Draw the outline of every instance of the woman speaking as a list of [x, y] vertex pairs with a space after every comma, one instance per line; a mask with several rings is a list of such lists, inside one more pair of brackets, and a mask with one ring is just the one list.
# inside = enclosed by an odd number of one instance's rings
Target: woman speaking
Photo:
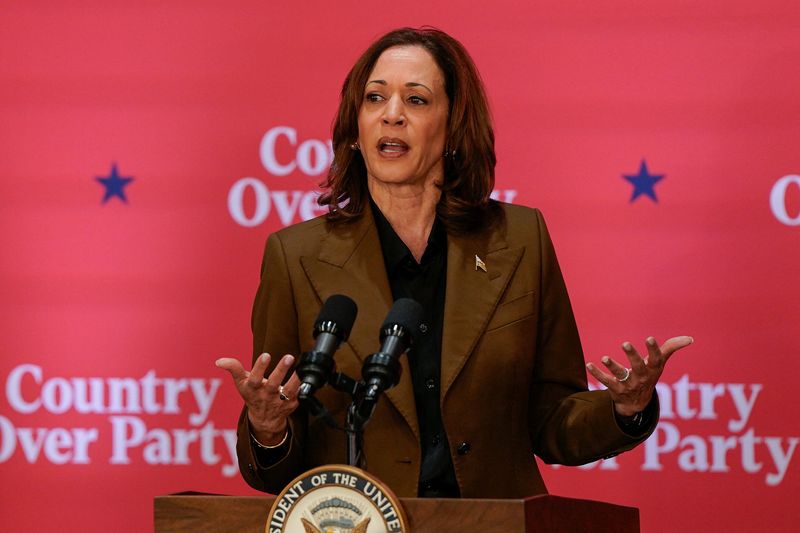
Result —
[[[386, 34], [371, 45], [355, 63], [344, 83], [333, 133], [334, 158], [319, 202], [329, 208], [328, 215], [283, 229], [269, 236], [253, 311], [254, 357], [250, 372], [237, 359], [221, 358], [216, 365], [230, 372], [245, 403], [238, 427], [238, 457], [243, 478], [256, 489], [277, 493], [296, 476], [313, 466], [346, 461], [344, 435], [309, 415], [298, 403], [299, 380], [293, 369], [296, 355], [312, 348], [311, 332], [322, 302], [335, 293], [354, 298], [360, 313], [348, 340], [335, 355], [338, 371], [359, 376], [363, 361], [377, 349], [379, 328], [394, 300], [408, 297], [422, 304], [423, 315], [416, 341], [402, 362], [404, 372], [398, 385], [380, 402], [364, 433], [365, 467], [401, 496], [516, 498], [547, 492], [533, 455], [549, 463], [578, 465], [629, 450], [644, 440], [654, 429], [659, 416], [655, 385], [670, 355], [693, 341], [690, 337], [676, 337], [660, 345], [648, 337], [644, 356], [629, 343], [623, 343], [624, 363], [604, 356], [601, 367], [585, 364], [567, 292], [542, 215], [538, 210], [491, 201], [495, 168], [494, 136], [484, 89], [475, 65], [459, 41], [436, 29], [400, 29]], [[336, 417], [345, 410], [350, 399], [328, 387], [316, 395]], [[586, 369], [608, 389], [587, 392]]]

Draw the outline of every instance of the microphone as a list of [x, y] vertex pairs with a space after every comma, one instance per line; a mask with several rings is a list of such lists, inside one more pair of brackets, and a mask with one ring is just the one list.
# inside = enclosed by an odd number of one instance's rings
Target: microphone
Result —
[[315, 391], [325, 385], [334, 367], [333, 355], [343, 341], [347, 339], [356, 317], [358, 309], [356, 303], [349, 297], [342, 295], [333, 295], [325, 301], [314, 325], [313, 336], [316, 342], [313, 350], [302, 354], [296, 370], [301, 383], [298, 393], [298, 399], [305, 400], [311, 398]]
[[381, 346], [380, 351], [369, 356], [362, 367], [362, 375], [366, 386], [364, 395], [358, 409], [358, 414], [364, 422], [370, 418], [380, 395], [384, 391], [394, 386], [399, 382], [401, 370], [399, 358], [416, 341], [423, 313], [423, 307], [413, 299], [403, 298], [395, 301], [381, 328], [380, 335]]

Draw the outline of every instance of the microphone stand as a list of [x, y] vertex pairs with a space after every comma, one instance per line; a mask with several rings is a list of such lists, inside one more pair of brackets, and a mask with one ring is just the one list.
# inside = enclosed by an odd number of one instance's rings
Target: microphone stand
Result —
[[345, 374], [338, 371], [331, 376], [329, 383], [334, 388], [349, 395], [352, 400], [347, 410], [344, 428], [338, 425], [322, 402], [312, 395], [301, 395], [300, 400], [311, 415], [323, 420], [326, 424], [336, 429], [342, 429], [346, 434], [347, 464], [351, 466], [362, 467], [363, 459], [363, 429], [374, 411], [375, 401], [366, 400], [370, 404], [367, 415], [363, 413], [365, 404], [366, 386], [365, 381], [357, 381]]
[[299, 397], [311, 414], [323, 419], [327, 424], [337, 429], [343, 429], [346, 434], [347, 461], [349, 466], [362, 467], [364, 462], [363, 449], [363, 430], [373, 414], [382, 393], [397, 384], [400, 376], [401, 366], [398, 357], [408, 349], [403, 338], [410, 334], [399, 325], [393, 324], [383, 331], [381, 339], [384, 344], [379, 351], [369, 356], [365, 361], [362, 371], [366, 378], [358, 381], [341, 372], [335, 372], [329, 375], [328, 382], [333, 388], [350, 396], [352, 400], [347, 409], [344, 428], [339, 428], [323, 404], [308, 393], [301, 393]]
[[363, 397], [365, 384], [363, 381], [357, 381], [343, 373], [337, 372], [330, 378], [330, 383], [336, 390], [349, 394], [352, 399], [347, 411], [344, 430], [346, 434], [347, 465], [361, 467], [363, 460], [363, 429], [368, 419], [359, 416], [358, 409], [359, 400]]
[[345, 427], [347, 437], [346, 444], [348, 465], [352, 466], [361, 467], [363, 452], [363, 425], [358, 424], [355, 401], [348, 406]]

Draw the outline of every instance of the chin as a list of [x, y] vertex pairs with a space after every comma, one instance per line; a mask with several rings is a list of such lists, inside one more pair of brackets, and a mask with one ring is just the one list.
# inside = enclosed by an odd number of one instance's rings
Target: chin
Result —
[[407, 171], [399, 168], [393, 169], [380, 168], [375, 172], [368, 173], [376, 182], [390, 184], [399, 184], [412, 183], [420, 181], [420, 178]]
[[380, 163], [367, 171], [369, 177], [377, 182], [383, 184], [399, 185], [403, 184], [408, 185], [422, 185], [430, 178], [431, 172], [420, 174], [417, 168], [408, 168], [412, 165], [388, 165]]

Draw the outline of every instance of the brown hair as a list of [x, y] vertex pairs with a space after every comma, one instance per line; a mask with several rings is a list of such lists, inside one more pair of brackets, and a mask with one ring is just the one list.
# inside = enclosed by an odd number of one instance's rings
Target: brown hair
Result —
[[501, 211], [498, 204], [489, 198], [494, 186], [494, 171], [496, 160], [490, 113], [482, 81], [473, 61], [461, 43], [440, 30], [428, 27], [418, 28], [400, 28], [387, 33], [372, 44], [357, 61], [347, 76], [342, 87], [340, 105], [335, 119], [332, 138], [334, 158], [326, 179], [321, 185], [325, 190], [318, 203], [329, 207], [328, 219], [335, 224], [359, 217], [368, 205], [367, 172], [361, 153], [350, 148], [358, 138], [358, 117], [368, 76], [382, 53], [389, 48], [396, 46], [420, 46], [430, 53], [443, 73], [449, 104], [442, 196], [436, 212], [450, 233], [465, 233], [491, 225], [498, 220]]

